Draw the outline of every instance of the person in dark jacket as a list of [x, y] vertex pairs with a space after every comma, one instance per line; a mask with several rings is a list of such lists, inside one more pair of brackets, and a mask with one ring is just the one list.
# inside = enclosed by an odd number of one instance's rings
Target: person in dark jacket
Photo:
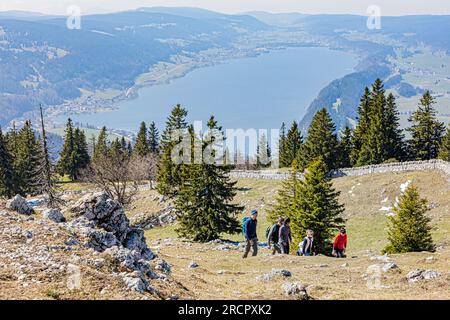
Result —
[[309, 256], [315, 255], [314, 254], [314, 237], [313, 239], [314, 234], [313, 230], [308, 229], [306, 237], [303, 240], [299, 245], [299, 249], [297, 253], [298, 255]]
[[246, 221], [245, 228], [245, 232], [244, 234], [246, 242], [245, 252], [244, 253], [243, 258], [247, 258], [249, 252], [252, 247], [253, 252], [252, 256], [256, 256], [258, 251], [257, 225], [257, 218], [258, 214], [257, 210], [252, 209], [251, 214], [251, 218]]
[[270, 230], [268, 237], [268, 244], [269, 248], [272, 244], [272, 254], [279, 253], [281, 254], [282, 252], [281, 246], [279, 244], [279, 232], [284, 223], [284, 218], [280, 217], [279, 216], [277, 223], [273, 225], [271, 229]]
[[292, 240], [290, 225], [290, 218], [285, 218], [284, 223], [280, 228], [279, 235], [279, 240], [278, 242], [281, 248], [282, 253], [285, 254], [289, 254], [290, 247], [290, 243]]

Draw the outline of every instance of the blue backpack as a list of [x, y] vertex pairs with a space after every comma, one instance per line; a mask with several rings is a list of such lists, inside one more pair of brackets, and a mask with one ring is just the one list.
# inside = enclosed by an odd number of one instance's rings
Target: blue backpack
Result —
[[243, 235], [247, 235], [246, 234], [247, 221], [251, 219], [251, 218], [247, 216], [248, 217], [244, 217], [242, 220], [242, 231]]

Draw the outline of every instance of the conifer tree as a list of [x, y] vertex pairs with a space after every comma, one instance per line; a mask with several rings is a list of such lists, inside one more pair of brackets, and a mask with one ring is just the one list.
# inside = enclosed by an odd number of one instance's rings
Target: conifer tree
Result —
[[88, 151], [86, 138], [83, 130], [73, 127], [72, 120], [69, 118], [66, 126], [64, 143], [57, 166], [58, 171], [60, 175], [68, 174], [70, 179], [74, 181], [78, 179], [80, 170], [86, 168], [90, 161], [90, 159]]
[[8, 149], [6, 138], [3, 134], [1, 127], [0, 129], [0, 196], [3, 196], [9, 198], [13, 197], [15, 192], [16, 192], [15, 187], [15, 179], [14, 175], [15, 175], [13, 164], [13, 160], [11, 155]]
[[159, 132], [156, 126], [155, 122], [152, 122], [149, 127], [149, 148], [150, 152], [155, 153], [155, 154], [159, 152]]
[[440, 147], [439, 159], [445, 160], [450, 162], [450, 124], [449, 126], [443, 139], [442, 138], [442, 143]]
[[386, 100], [385, 120], [383, 125], [385, 134], [385, 139], [386, 159], [390, 159], [403, 160], [405, 156], [404, 144], [403, 140], [404, 136], [400, 128], [399, 117], [399, 113], [396, 104], [394, 95], [390, 92]]
[[293, 164], [292, 163], [299, 153], [302, 147], [303, 143], [303, 138], [300, 132], [298, 125], [295, 120], [292, 125], [287, 134], [286, 139], [284, 145], [284, 164], [289, 167]]
[[130, 141], [128, 141], [127, 147], [126, 149], [128, 153], [128, 156], [131, 157], [132, 155], [132, 149], [133, 151], [132, 145]]
[[298, 190], [299, 178], [299, 168], [297, 164], [296, 160], [294, 160], [290, 169], [289, 170], [289, 178], [283, 181], [281, 187], [278, 191], [275, 203], [273, 207], [269, 211], [267, 218], [268, 221], [272, 224], [276, 223], [279, 217], [286, 217], [286, 215], [292, 211], [294, 200], [296, 196], [296, 191]]
[[149, 154], [150, 151], [148, 142], [147, 133], [147, 128], [145, 122], [142, 122], [140, 126], [139, 132], [138, 132], [135, 145], [134, 146], [133, 153], [138, 156], [143, 157], [144, 157]]
[[[183, 140], [183, 135], [186, 135], [188, 127], [186, 120], [187, 114], [187, 110], [181, 107], [181, 105], [177, 105], [172, 109], [171, 113], [166, 122], [166, 127], [163, 133], [161, 141], [160, 148], [162, 154], [158, 172], [158, 181], [157, 190], [163, 195], [171, 197], [175, 196], [183, 179], [182, 168], [183, 164], [174, 163], [172, 157], [172, 151], [175, 146]], [[178, 155], [181, 157], [184, 155]]]
[[75, 180], [76, 175], [75, 150], [74, 129], [73, 124], [71, 119], [69, 118], [67, 122], [65, 132], [64, 143], [57, 166], [58, 171], [61, 176], [68, 174], [71, 181]]
[[285, 153], [286, 153], [285, 147], [286, 141], [286, 127], [284, 122], [283, 121], [280, 131], [280, 135], [278, 147], [278, 161], [279, 165], [281, 168], [290, 166], [286, 162], [286, 157]]
[[297, 243], [301, 241], [305, 235], [308, 229], [312, 229], [314, 233], [316, 252], [324, 254], [330, 254], [331, 240], [336, 229], [344, 223], [344, 219], [340, 216], [344, 211], [344, 206], [339, 203], [338, 198], [340, 193], [333, 188], [331, 180], [327, 175], [328, 171], [324, 160], [320, 158], [311, 163], [305, 171], [305, 175], [304, 180], [299, 182], [296, 187], [295, 194], [292, 205], [287, 215], [291, 220], [291, 227], [293, 237]]
[[97, 142], [96, 142], [94, 151], [92, 159], [94, 161], [107, 155], [108, 149], [107, 135], [107, 131], [106, 127], [102, 127], [102, 128], [97, 138]]
[[358, 160], [360, 155], [361, 149], [367, 139], [370, 123], [370, 91], [368, 87], [366, 87], [360, 101], [358, 108], [358, 122], [354, 130], [353, 135], [353, 142], [354, 148], [350, 156], [352, 165], [356, 164]]
[[338, 167], [337, 148], [338, 144], [337, 137], [335, 133], [335, 126], [329, 114], [325, 108], [323, 108], [315, 114], [315, 115], [308, 130], [308, 134], [304, 144], [302, 153], [303, 157], [299, 160], [300, 168], [305, 168], [313, 161], [320, 157], [322, 158], [329, 170], [333, 169]]
[[437, 120], [437, 113], [433, 106], [435, 102], [429, 91], [426, 91], [421, 100], [418, 108], [408, 120], [413, 124], [407, 130], [411, 132], [411, 139], [409, 142], [409, 151], [416, 160], [428, 160], [437, 158], [439, 153], [439, 149], [445, 129], [445, 127], [443, 123]]
[[[229, 174], [232, 166], [226, 165], [219, 165], [203, 160], [201, 164], [196, 163], [187, 165], [183, 168], [188, 172], [181, 184], [175, 202], [175, 206], [179, 215], [179, 226], [176, 232], [181, 236], [190, 238], [195, 241], [204, 242], [210, 241], [218, 238], [222, 233], [238, 233], [240, 229], [239, 221], [237, 220], [236, 215], [243, 210], [243, 207], [231, 203], [236, 193], [235, 182], [230, 181]], [[202, 151], [208, 148], [212, 158], [216, 158], [215, 151], [211, 148], [215, 141], [213, 135], [207, 135], [202, 142]], [[222, 130], [212, 116], [208, 123], [209, 130]]]
[[86, 137], [84, 132], [82, 129], [76, 128], [74, 132], [74, 138], [75, 146], [74, 144], [75, 162], [75, 169], [76, 167], [75, 173], [74, 180], [77, 180], [79, 176], [80, 170], [87, 168], [90, 162], [90, 159]]
[[32, 128], [30, 121], [26, 121], [23, 127], [18, 132], [16, 140], [17, 146], [13, 155], [14, 159], [14, 166], [18, 176], [18, 189], [21, 195], [34, 194], [36, 190], [34, 182], [38, 164], [39, 156], [39, 144], [36, 138], [34, 130]]
[[367, 134], [365, 139], [363, 142], [356, 165], [360, 166], [381, 163], [387, 160], [386, 145], [387, 144], [385, 131], [386, 101], [384, 88], [381, 80], [377, 79], [372, 86], [372, 91], [370, 95], [369, 107], [370, 109], [369, 116], [370, 120]]
[[353, 138], [353, 132], [351, 128], [347, 125], [343, 131], [341, 132], [341, 136], [338, 145], [338, 159], [339, 167], [342, 168], [347, 168], [352, 166], [351, 159], [351, 155], [354, 149]]
[[427, 200], [420, 197], [417, 187], [411, 185], [406, 189], [404, 193], [400, 198], [399, 204], [394, 209], [395, 215], [388, 218], [389, 222], [388, 238], [389, 244], [383, 250], [384, 253], [400, 253], [426, 251], [434, 251], [435, 247], [432, 240], [431, 233], [430, 219], [426, 214], [428, 210]]
[[112, 158], [118, 157], [128, 153], [123, 149], [123, 147], [121, 142], [118, 137], [116, 139], [112, 141], [108, 149], [108, 156]]
[[122, 136], [120, 140], [121, 149], [124, 151], [127, 151], [127, 144], [126, 140], [124, 136]]
[[257, 166], [260, 168], [265, 168], [270, 167], [271, 163], [271, 150], [265, 134], [263, 133], [262, 132], [257, 148]]
[[21, 185], [22, 185], [21, 178], [19, 173], [19, 169], [17, 166], [17, 162], [16, 155], [18, 155], [19, 145], [18, 132], [16, 128], [15, 122], [14, 121], [11, 128], [5, 135], [6, 145], [11, 157], [12, 161], [12, 169], [14, 173], [13, 176], [13, 186], [14, 194], [22, 194]]

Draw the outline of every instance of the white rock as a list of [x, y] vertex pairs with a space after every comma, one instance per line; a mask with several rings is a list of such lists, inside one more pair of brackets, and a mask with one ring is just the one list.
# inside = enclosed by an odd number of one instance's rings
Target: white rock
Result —
[[375, 260], [387, 263], [388, 262], [390, 262], [390, 258], [388, 257], [387, 252], [385, 255], [381, 256], [374, 256], [370, 257], [370, 260]]
[[283, 269], [272, 269], [271, 274], [275, 276], [291, 277], [292, 275], [292, 274], [289, 270]]
[[44, 211], [43, 210], [42, 216], [43, 214], [43, 217], [57, 223], [65, 222], [66, 220], [60, 209], [48, 209]]
[[387, 263], [382, 266], [382, 270], [385, 272], [388, 272], [389, 270], [396, 269], [398, 268], [397, 264], [393, 262], [388, 262], [390, 263]]
[[439, 272], [432, 270], [415, 269], [407, 274], [406, 277], [409, 282], [415, 282], [423, 280], [429, 280], [437, 278], [441, 276]]
[[154, 290], [149, 286], [148, 282], [140, 277], [137, 277], [133, 275], [128, 275], [123, 277], [123, 280], [126, 285], [128, 290], [133, 291], [139, 292], [140, 293], [146, 292], [151, 292]]
[[282, 285], [282, 289], [284, 293], [284, 295], [289, 296], [297, 296], [299, 299], [304, 300], [308, 300], [309, 298], [308, 294], [305, 287], [300, 283], [299, 282], [296, 282], [292, 283], [285, 283]]

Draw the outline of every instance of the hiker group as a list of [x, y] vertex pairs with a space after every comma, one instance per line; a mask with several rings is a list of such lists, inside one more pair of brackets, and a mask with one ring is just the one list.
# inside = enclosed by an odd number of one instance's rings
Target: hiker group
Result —
[[[276, 223], [267, 229], [266, 232], [267, 243], [273, 254], [289, 254], [292, 242], [292, 238], [290, 226], [290, 218], [279, 217]], [[258, 252], [257, 221], [258, 211], [253, 209], [249, 217], [245, 217], [242, 222], [242, 228], [246, 243], [243, 258], [246, 258], [252, 249], [252, 256], [256, 256]], [[316, 255], [314, 239], [314, 230], [308, 229], [304, 238], [299, 244], [299, 248], [296, 253], [298, 256], [311, 256]], [[334, 256], [338, 258], [344, 258], [347, 244], [347, 235], [345, 227], [341, 227], [334, 240], [331, 253]]]

